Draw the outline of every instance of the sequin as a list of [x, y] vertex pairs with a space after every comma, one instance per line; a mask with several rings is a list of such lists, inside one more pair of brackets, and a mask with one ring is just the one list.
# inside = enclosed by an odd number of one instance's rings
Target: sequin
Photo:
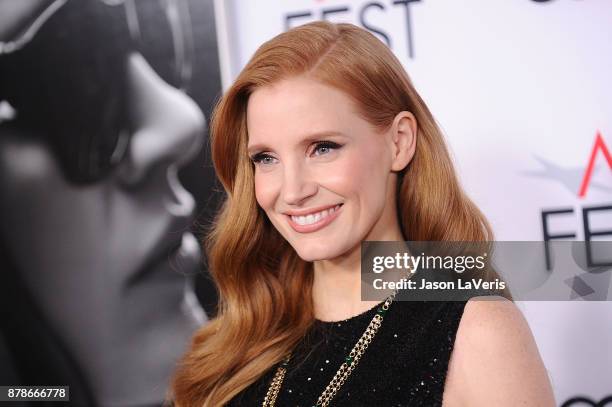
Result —
[[[392, 304], [384, 318], [381, 328], [347, 381], [333, 398], [331, 405], [335, 407], [364, 406], [441, 406], [445, 378], [457, 328], [465, 302], [396, 302]], [[286, 390], [279, 393], [276, 406], [313, 406], [376, 312], [375, 308], [341, 323], [316, 321], [309, 333], [293, 352], [293, 357], [283, 384]], [[227, 405], [232, 407], [261, 405], [275, 370], [276, 365]]]

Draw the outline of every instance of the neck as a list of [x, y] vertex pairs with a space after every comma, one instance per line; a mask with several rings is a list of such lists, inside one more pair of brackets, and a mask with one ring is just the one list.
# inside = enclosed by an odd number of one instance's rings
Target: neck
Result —
[[[340, 321], [360, 314], [376, 306], [380, 301], [361, 301], [361, 245], [359, 244], [348, 252], [334, 259], [314, 261], [313, 268], [314, 273], [313, 292], [314, 313], [316, 318], [323, 321]], [[370, 237], [365, 240], [392, 241], [404, 241], [398, 226], [386, 235], [375, 238]]]

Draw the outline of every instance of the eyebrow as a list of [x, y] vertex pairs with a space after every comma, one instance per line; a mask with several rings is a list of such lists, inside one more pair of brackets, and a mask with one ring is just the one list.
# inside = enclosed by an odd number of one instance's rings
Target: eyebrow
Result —
[[[323, 131], [319, 132], [313, 133], [302, 139], [299, 143], [299, 145], [308, 145], [323, 138], [333, 136], [346, 136], [345, 134], [340, 132], [334, 131]], [[257, 152], [269, 150], [273, 150], [264, 143], [258, 143], [248, 146], [247, 151], [249, 155], [251, 155]]]

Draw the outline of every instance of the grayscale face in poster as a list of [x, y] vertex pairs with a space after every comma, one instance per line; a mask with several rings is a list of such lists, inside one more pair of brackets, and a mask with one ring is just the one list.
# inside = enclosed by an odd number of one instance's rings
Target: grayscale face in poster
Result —
[[[179, 180], [179, 170], [200, 154], [205, 137], [206, 119], [202, 110], [202, 96], [197, 102], [192, 95], [198, 93], [195, 34], [203, 32], [189, 0], [116, 1], [102, 0], [19, 1], [1, 0], [0, 5], [0, 205], [0, 236], [3, 286], [9, 287], [18, 305], [31, 309], [59, 345], [67, 352], [96, 402], [102, 405], [136, 405], [162, 402], [170, 374], [194, 330], [208, 319], [196, 298], [191, 277], [201, 269], [201, 249], [196, 237], [190, 232], [198, 202]], [[4, 332], [13, 332], [15, 325], [6, 324]], [[218, 78], [211, 78], [220, 89]]]

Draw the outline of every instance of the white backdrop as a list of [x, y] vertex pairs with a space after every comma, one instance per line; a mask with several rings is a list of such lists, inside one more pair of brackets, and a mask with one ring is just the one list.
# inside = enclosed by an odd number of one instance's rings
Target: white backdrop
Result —
[[[513, 0], [466, 0], [461, 2], [437, 0], [290, 0], [218, 0], [215, 6], [223, 83], [226, 88], [261, 43], [290, 27], [318, 19], [356, 24], [368, 29], [389, 45], [404, 65], [417, 89], [431, 109], [447, 137], [464, 187], [492, 222], [497, 240], [543, 240], [542, 210], [568, 210], [566, 214], [550, 215], [547, 229], [550, 234], [575, 233], [578, 240], [584, 240], [583, 208], [612, 206], [612, 94], [612, 3], [608, 0]], [[596, 402], [612, 393], [612, 302], [596, 302], [580, 299], [574, 302], [519, 302], [529, 322], [552, 380], [559, 406], [575, 396], [585, 396]], [[612, 208], [590, 212], [590, 231], [609, 231], [599, 239], [612, 240]], [[595, 154], [593, 176], [585, 177], [593, 150]], [[583, 182], [587, 186], [585, 195], [578, 196]], [[597, 134], [601, 135], [599, 147], [594, 148]]]

